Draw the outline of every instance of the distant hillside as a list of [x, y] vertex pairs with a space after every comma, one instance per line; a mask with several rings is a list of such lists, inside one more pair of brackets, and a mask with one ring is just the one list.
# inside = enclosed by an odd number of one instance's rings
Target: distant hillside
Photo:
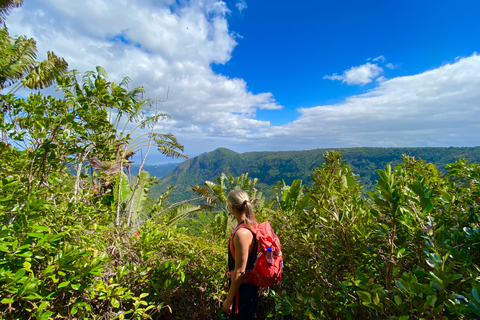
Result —
[[230, 173], [234, 176], [238, 176], [243, 173], [248, 173], [250, 178], [259, 178], [258, 188], [267, 195], [272, 195], [271, 187], [283, 179], [288, 184], [297, 179], [302, 179], [305, 184], [309, 185], [312, 169], [323, 162], [323, 154], [331, 150], [337, 150], [341, 151], [344, 161], [351, 166], [354, 172], [359, 175], [362, 185], [368, 188], [372, 188], [378, 178], [377, 169], [383, 169], [388, 162], [394, 166], [401, 162], [401, 156], [405, 154], [419, 158], [435, 164], [439, 170], [445, 172], [445, 165], [457, 161], [460, 157], [472, 162], [480, 162], [480, 147], [416, 148], [363, 148], [318, 149], [303, 151], [267, 152], [250, 152], [240, 154], [224, 148], [220, 148], [213, 151], [188, 160], [180, 164], [174, 169], [159, 179], [160, 185], [153, 189], [155, 195], [163, 193], [170, 184], [175, 186], [171, 199], [173, 202], [193, 197], [191, 187], [195, 185], [202, 185], [204, 181], [209, 180], [214, 181], [222, 172], [226, 174]]

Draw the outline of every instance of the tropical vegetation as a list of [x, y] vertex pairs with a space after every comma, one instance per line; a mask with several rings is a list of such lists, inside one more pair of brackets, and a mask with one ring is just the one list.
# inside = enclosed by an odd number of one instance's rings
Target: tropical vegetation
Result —
[[[161, 171], [160, 167], [147, 166], [149, 172], [155, 175], [160, 183], [152, 188], [152, 194], [159, 195], [167, 190], [167, 186], [172, 185], [176, 187], [171, 193], [170, 199], [178, 202], [192, 197], [191, 186], [201, 184], [205, 181], [212, 180], [224, 173], [230, 173], [236, 177], [246, 172], [258, 179], [257, 188], [270, 199], [275, 196], [272, 187], [276, 185], [279, 180], [289, 184], [296, 180], [302, 180], [306, 186], [311, 186], [310, 176], [314, 168], [325, 162], [323, 155], [333, 149], [328, 148], [309, 150], [266, 152], [254, 152], [238, 153], [225, 148], [219, 148], [212, 151], [184, 161], [171, 171], [166, 173]], [[480, 158], [480, 147], [427, 147], [405, 148], [387, 148], [360, 147], [356, 148], [338, 148], [342, 155], [342, 160], [354, 170], [365, 191], [375, 191], [376, 181], [380, 178], [376, 170], [384, 168], [389, 163], [394, 167], [402, 162], [402, 155], [407, 155], [435, 164], [442, 174], [446, 174], [446, 165], [461, 158], [471, 162], [478, 162]]]

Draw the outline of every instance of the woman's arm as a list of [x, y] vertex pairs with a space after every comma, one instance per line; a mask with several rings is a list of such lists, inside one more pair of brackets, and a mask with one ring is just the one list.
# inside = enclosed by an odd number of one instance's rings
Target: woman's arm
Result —
[[233, 300], [240, 287], [241, 284], [244, 277], [246, 266], [248, 259], [249, 250], [253, 239], [253, 235], [250, 231], [245, 228], [240, 228], [236, 233], [233, 239], [235, 251], [235, 268], [232, 275], [230, 288], [227, 297], [224, 302], [223, 306], [223, 310], [230, 313], [232, 308]]

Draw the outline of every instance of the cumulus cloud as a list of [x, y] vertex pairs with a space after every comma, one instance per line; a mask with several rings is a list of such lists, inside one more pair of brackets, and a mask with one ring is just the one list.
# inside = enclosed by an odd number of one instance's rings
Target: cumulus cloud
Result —
[[[349, 69], [344, 71], [342, 75], [339, 75], [335, 73], [332, 76], [326, 75], [322, 79], [336, 80], [340, 80], [350, 85], [357, 84], [364, 85], [371, 82], [374, 79], [383, 73], [383, 68], [375, 64], [368, 62], [367, 63], [359, 66], [353, 67]], [[378, 59], [377, 57], [373, 60]]]
[[399, 77], [379, 82], [377, 87], [365, 94], [350, 96], [345, 102], [333, 105], [325, 105], [309, 108], [303, 108], [299, 110], [301, 117], [286, 125], [267, 128], [261, 133], [268, 140], [270, 145], [286, 145], [301, 149], [316, 142], [316, 147], [387, 146], [391, 147], [420, 146], [444, 146], [461, 145], [465, 146], [478, 145], [478, 135], [480, 128], [478, 118], [480, 95], [480, 56], [476, 54], [471, 56], [416, 75]]
[[[255, 118], [257, 109], [281, 109], [271, 93], [254, 93], [248, 90], [246, 82], [242, 79], [229, 77], [213, 72], [211, 64], [223, 64], [230, 60], [238, 36], [229, 30], [227, 18], [230, 11], [225, 2], [217, 0], [179, 2], [172, 0], [153, 1], [149, 0], [139, 3], [133, 1], [107, 0], [72, 2], [66, 5], [60, 0], [47, 0], [39, 2], [26, 2], [22, 8], [12, 12], [7, 21], [11, 35], [25, 34], [36, 39], [40, 59], [49, 50], [66, 59], [71, 69], [77, 69], [81, 71], [94, 70], [97, 65], [104, 66], [112, 81], [120, 81], [122, 77], [129, 76], [132, 80], [131, 87], [142, 85], [152, 100], [164, 99], [169, 88], [169, 100], [158, 104], [162, 111], [171, 115], [171, 119], [161, 124], [158, 129], [185, 137], [194, 131], [198, 137], [240, 135], [269, 125], [269, 121], [260, 121]], [[246, 1], [236, 1], [237, 10], [246, 10]], [[196, 149], [190, 152], [196, 153], [200, 150]]]

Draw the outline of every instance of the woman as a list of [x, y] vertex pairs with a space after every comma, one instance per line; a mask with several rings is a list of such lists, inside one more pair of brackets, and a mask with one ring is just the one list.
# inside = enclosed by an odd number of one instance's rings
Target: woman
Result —
[[230, 275], [230, 286], [228, 294], [223, 304], [224, 311], [231, 314], [232, 319], [256, 319], [255, 314], [258, 302], [258, 295], [259, 287], [250, 284], [245, 274], [249, 270], [253, 268], [257, 254], [257, 240], [251, 230], [256, 228], [258, 224], [248, 195], [244, 190], [234, 190], [229, 193], [227, 200], [231, 215], [235, 217], [238, 223], [237, 227], [230, 238], [228, 246], [228, 268]]

